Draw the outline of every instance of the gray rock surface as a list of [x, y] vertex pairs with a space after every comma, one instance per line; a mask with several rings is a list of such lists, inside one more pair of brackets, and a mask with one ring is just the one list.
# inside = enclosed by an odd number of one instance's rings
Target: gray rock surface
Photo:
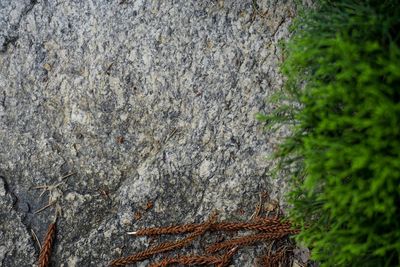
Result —
[[[47, 205], [49, 192], [39, 198], [40, 191], [32, 188], [36, 185], [57, 183], [67, 173], [77, 173], [51, 192], [50, 198], [57, 201], [62, 210], [58, 225], [57, 239], [52, 259], [53, 266], [106, 266], [111, 259], [140, 250], [148, 245], [146, 238], [130, 238], [125, 232], [143, 227], [204, 220], [214, 210], [219, 210], [220, 218], [245, 219], [252, 214], [260, 192], [266, 190], [281, 200], [283, 181], [273, 181], [265, 175], [271, 163], [264, 158], [273, 151], [277, 136], [266, 136], [255, 118], [257, 111], [269, 112], [264, 99], [282, 86], [282, 79], [277, 70], [281, 60], [278, 43], [288, 35], [288, 26], [293, 15], [293, 3], [279, 0], [259, 1], [226, 1], [206, 0], [202, 1], [100, 0], [95, 1], [0, 0], [0, 266], [33, 266], [38, 255], [38, 248], [31, 234], [33, 229], [41, 240], [55, 213], [53, 206], [35, 215], [36, 210]], [[236, 266], [252, 266], [255, 258], [247, 251], [235, 259]], [[146, 204], [149, 200], [155, 206], [147, 211]]]

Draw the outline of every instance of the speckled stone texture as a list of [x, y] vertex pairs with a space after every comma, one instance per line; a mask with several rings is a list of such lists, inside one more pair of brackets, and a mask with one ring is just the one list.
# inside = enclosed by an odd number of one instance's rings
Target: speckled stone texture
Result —
[[[111, 259], [143, 249], [149, 244], [148, 239], [128, 237], [125, 232], [146, 226], [165, 225], [173, 223], [196, 222], [206, 219], [213, 210], [218, 210], [221, 218], [246, 220], [253, 213], [259, 192], [267, 190], [274, 197], [281, 199], [283, 183], [266, 176], [271, 164], [266, 158], [274, 149], [274, 144], [279, 136], [267, 136], [255, 118], [257, 112], [267, 112], [271, 108], [264, 100], [283, 85], [278, 66], [281, 61], [279, 41], [288, 36], [288, 26], [294, 13], [294, 3], [281, 0], [191, 1], [109, 0], [0, 0], [0, 266], [33, 266], [38, 255], [38, 248], [31, 234], [33, 229], [41, 240], [55, 213], [53, 206], [35, 215], [36, 210], [48, 204], [48, 192], [39, 198], [40, 191], [31, 188], [36, 185], [57, 183], [64, 174], [76, 172], [53, 191], [51, 197], [62, 209], [52, 261], [53, 266], [106, 266]], [[235, 266], [253, 266], [255, 255], [249, 249], [235, 258]], [[154, 203], [154, 207], [146, 210], [147, 202]]]

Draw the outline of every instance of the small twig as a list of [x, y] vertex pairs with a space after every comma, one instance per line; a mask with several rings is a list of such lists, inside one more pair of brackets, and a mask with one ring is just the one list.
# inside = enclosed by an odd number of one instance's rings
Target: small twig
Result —
[[39, 248], [40, 251], [42, 248], [41, 244], [36, 234], [33, 229], [31, 229], [31, 233], [33, 237], [33, 238], [37, 244]]
[[261, 192], [259, 195], [259, 202], [256, 206], [254, 213], [251, 215], [250, 219], [251, 220], [249, 221], [254, 220], [260, 217], [260, 213], [262, 209], [263, 203], [263, 198]]
[[35, 189], [43, 189], [43, 190], [39, 196], [39, 198], [43, 196], [46, 191], [47, 191], [51, 192], [50, 191], [55, 189], [64, 183], [62, 182], [58, 183], [57, 184], [48, 186], [49, 185], [42, 185], [34, 187], [32, 188]]
[[71, 176], [76, 174], [75, 172], [73, 173], [68, 174], [64, 176], [63, 176], [59, 179], [62, 181], [58, 183], [53, 185], [42, 185], [31, 187], [33, 189], [43, 189], [43, 191], [40, 195], [39, 197], [40, 197], [47, 191], [49, 191], [58, 187], [64, 183], [64, 180]]
[[34, 214], [36, 214], [48, 208], [56, 203], [57, 202], [56, 200], [51, 202], [50, 203], [43, 207], [35, 211]]
[[76, 174], [76, 172], [74, 172], [69, 174], [68, 174], [62, 177], [61, 176], [61, 180], [63, 180], [67, 178]]
[[36, 214], [44, 210], [53, 205], [58, 201], [56, 200], [50, 201], [52, 197], [52, 191], [56, 189], [57, 187], [61, 186], [64, 182], [64, 180], [73, 175], [77, 173], [70, 173], [60, 178], [61, 182], [51, 185], [41, 185], [33, 187], [31, 188], [34, 189], [43, 189], [43, 190], [39, 196], [40, 197], [42, 197], [46, 191], [49, 191], [50, 193], [49, 199], [49, 203], [45, 206], [34, 212], [34, 214]]

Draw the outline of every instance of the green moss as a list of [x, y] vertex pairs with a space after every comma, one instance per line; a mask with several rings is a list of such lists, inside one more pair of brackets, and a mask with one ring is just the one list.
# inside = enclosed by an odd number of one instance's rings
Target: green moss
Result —
[[315, 9], [303, 11], [292, 27], [293, 33], [291, 40], [284, 46], [285, 60], [282, 68], [287, 80], [285, 89], [274, 101], [281, 102], [281, 107], [272, 114], [259, 115], [258, 120], [265, 121], [270, 131], [283, 124], [290, 125], [291, 134], [281, 145], [276, 155], [281, 161], [279, 168], [280, 172], [290, 170], [292, 190], [288, 200], [294, 205], [290, 216], [304, 228], [298, 239], [312, 249], [312, 257], [326, 266], [400, 266], [400, 29], [400, 5], [398, 1], [319, 1]]

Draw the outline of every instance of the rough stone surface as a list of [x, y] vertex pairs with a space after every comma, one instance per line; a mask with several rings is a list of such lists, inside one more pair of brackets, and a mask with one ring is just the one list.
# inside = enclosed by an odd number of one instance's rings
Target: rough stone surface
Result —
[[[36, 210], [47, 204], [49, 192], [40, 197], [40, 191], [32, 188], [36, 185], [57, 183], [65, 173], [76, 173], [50, 193], [50, 197], [62, 208], [52, 262], [54, 266], [104, 266], [113, 258], [140, 250], [148, 245], [147, 239], [128, 237], [125, 232], [142, 227], [204, 220], [214, 210], [218, 210], [222, 218], [246, 219], [252, 214], [260, 191], [269, 190], [273, 196], [281, 197], [281, 181], [272, 181], [265, 175], [270, 163], [264, 158], [274, 150], [274, 140], [280, 136], [266, 136], [255, 118], [257, 111], [267, 112], [270, 107], [265, 105], [265, 98], [281, 86], [282, 80], [278, 72], [280, 57], [278, 42], [287, 36], [294, 4], [283, 1], [227, 1], [205, 0], [200, 1], [100, 0], [93, 1], [69, 0], [0, 0], [0, 266], [33, 266], [38, 255], [38, 247], [31, 234], [33, 229], [41, 240], [49, 223], [53, 220], [55, 212], [53, 206], [35, 215]], [[242, 252], [235, 261], [237, 266], [253, 266], [255, 255]], [[146, 210], [146, 203], [153, 202], [155, 207]]]

